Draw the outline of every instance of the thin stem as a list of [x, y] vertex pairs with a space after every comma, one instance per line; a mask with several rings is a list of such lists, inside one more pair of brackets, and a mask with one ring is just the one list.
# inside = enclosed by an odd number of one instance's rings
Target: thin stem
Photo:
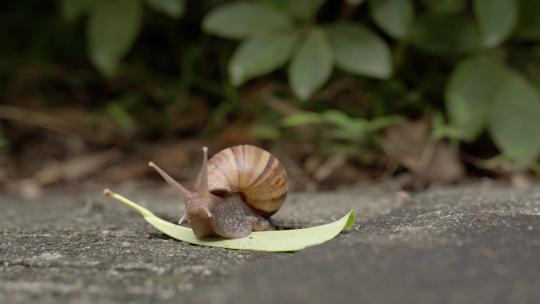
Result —
[[159, 167], [154, 163], [149, 161], [148, 165], [156, 170], [176, 191], [184, 200], [186, 202], [190, 196], [190, 192]]

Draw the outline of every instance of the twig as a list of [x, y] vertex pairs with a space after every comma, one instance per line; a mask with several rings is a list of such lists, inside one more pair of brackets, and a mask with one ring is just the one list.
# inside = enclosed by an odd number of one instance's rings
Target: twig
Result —
[[20, 107], [12, 106], [0, 105], [0, 119], [10, 120], [31, 125], [70, 136], [82, 138], [88, 141], [96, 141], [92, 131], [83, 127], [82, 125], [35, 111]]

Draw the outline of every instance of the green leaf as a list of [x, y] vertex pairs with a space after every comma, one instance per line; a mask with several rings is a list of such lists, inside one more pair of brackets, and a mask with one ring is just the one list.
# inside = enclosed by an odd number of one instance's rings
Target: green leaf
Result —
[[314, 92], [323, 86], [331, 75], [333, 64], [333, 58], [331, 48], [325, 33], [319, 29], [312, 29], [302, 43], [298, 51], [293, 58], [288, 71], [289, 79], [292, 89], [296, 96], [302, 100], [309, 98]]
[[62, 15], [67, 21], [72, 22], [76, 20], [89, 11], [96, 2], [95, 0], [62, 0], [60, 4], [61, 11]]
[[445, 95], [447, 109], [451, 124], [461, 131], [463, 140], [472, 141], [483, 131], [486, 126], [491, 105], [506, 77], [504, 67], [498, 62], [488, 57], [481, 56], [463, 60], [454, 70], [447, 84]]
[[395, 116], [382, 116], [374, 119], [370, 121], [368, 121], [367, 127], [371, 133], [387, 127], [399, 124], [405, 123], [406, 119], [403, 117], [393, 115]]
[[376, 24], [389, 35], [395, 38], [402, 38], [408, 31], [412, 23], [414, 16], [414, 7], [411, 0], [370, 0], [370, 12], [373, 19]]
[[287, 0], [262, 0], [263, 3], [270, 5], [280, 10], [285, 12], [289, 15], [302, 20], [308, 20], [314, 17], [321, 5], [323, 4], [324, 0], [293, 0], [295, 1]]
[[516, 32], [517, 32], [518, 37], [527, 40], [535, 40], [540, 39], [540, 1], [536, 0], [517, 0], [519, 5], [519, 18]]
[[338, 67], [348, 72], [359, 75], [377, 78], [387, 78], [391, 76], [392, 72], [392, 65], [391, 61], [390, 50], [382, 39], [363, 26], [347, 23], [338, 23], [328, 28], [328, 34], [333, 50], [335, 62]]
[[519, 75], [511, 71], [507, 71], [507, 79], [497, 92], [490, 115], [489, 122], [489, 131], [493, 139], [504, 155], [519, 165], [526, 166], [532, 165], [538, 157], [540, 152], [540, 139], [539, 135], [540, 125], [540, 97], [536, 89], [527, 81]]
[[239, 239], [218, 239], [200, 240], [196, 238], [191, 229], [168, 222], [156, 216], [150, 211], [135, 203], [115, 193], [105, 190], [105, 194], [110, 196], [119, 202], [132, 208], [142, 215], [147, 222], [163, 233], [175, 239], [196, 245], [232, 249], [278, 252], [286, 252], [297, 251], [310, 246], [321, 244], [335, 237], [342, 231], [349, 229], [355, 223], [355, 213], [353, 209], [346, 215], [338, 220], [328, 224], [309, 228], [289, 230], [272, 231], [252, 232], [249, 236]]
[[90, 13], [90, 18], [87, 27], [88, 43], [90, 55], [92, 61], [100, 71], [106, 75], [110, 76], [116, 72], [120, 59], [128, 52], [132, 45], [140, 28], [142, 9], [139, 1], [125, 0], [111, 0], [99, 2]]
[[273, 140], [273, 141], [277, 140], [281, 137], [281, 133], [279, 129], [275, 126], [273, 125], [253, 125], [250, 129], [251, 134], [260, 139], [267, 140]]
[[421, 0], [422, 4], [427, 7], [430, 11], [438, 13], [462, 13], [465, 8], [466, 1], [464, 0]]
[[234, 53], [229, 63], [228, 67], [231, 83], [236, 86], [243, 84], [246, 81], [273, 71], [284, 65], [289, 58], [292, 50], [297, 40], [297, 36], [292, 34], [274, 34], [254, 37], [247, 39], [241, 43]]
[[252, 36], [260, 33], [275, 32], [291, 28], [293, 23], [288, 16], [276, 9], [270, 6], [258, 3], [244, 2], [233, 2], [231, 3], [226, 3], [217, 7], [204, 17], [203, 23], [203, 27], [205, 31], [225, 38], [240, 39]]
[[354, 124], [354, 120], [346, 114], [340, 111], [334, 110], [328, 110], [323, 113], [324, 120], [327, 122], [337, 126], [343, 129], [347, 129], [351, 128]]
[[520, 165], [527, 166], [532, 164], [540, 152], [540, 140], [537, 135], [540, 128], [540, 98], [535, 88], [523, 78], [500, 63], [488, 57], [475, 57], [461, 62], [452, 75], [446, 91], [446, 103], [448, 112], [452, 125], [460, 131], [462, 138], [468, 141], [474, 140], [486, 126], [495, 143], [505, 156]]
[[154, 9], [161, 12], [166, 14], [172, 17], [179, 17], [184, 14], [185, 6], [185, 0], [145, 0], [148, 5]]
[[511, 33], [517, 21], [517, 11], [516, 2], [512, 0], [474, 0], [474, 7], [483, 41], [485, 46], [489, 47], [493, 47], [499, 44], [507, 38]]
[[440, 55], [444, 55], [468, 52], [472, 51], [480, 47], [480, 36], [477, 28], [473, 20], [464, 15], [444, 14], [432, 14], [425, 15], [415, 19], [409, 35], [409, 40], [414, 47], [425, 52]]
[[346, 114], [340, 111], [334, 110], [328, 110], [323, 113], [324, 120], [328, 123], [334, 125], [336, 128], [330, 133], [332, 137], [338, 139], [342, 139], [352, 141], [360, 141], [364, 138], [368, 131], [369, 122], [363, 119], [359, 118], [351, 118]]
[[286, 127], [292, 127], [301, 126], [309, 124], [318, 124], [322, 122], [323, 122], [323, 118], [321, 114], [313, 112], [304, 111], [302, 112], [296, 113], [289, 116], [288, 116], [282, 120], [282, 125]]
[[122, 128], [126, 130], [134, 130], [136, 126], [136, 121], [123, 105], [117, 102], [107, 104], [106, 110], [110, 117]]

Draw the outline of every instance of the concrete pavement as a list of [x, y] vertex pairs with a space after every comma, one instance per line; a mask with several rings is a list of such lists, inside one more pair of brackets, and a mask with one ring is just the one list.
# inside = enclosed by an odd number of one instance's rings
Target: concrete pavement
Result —
[[[338, 218], [352, 208], [357, 209], [358, 221], [353, 229], [324, 244], [296, 253], [266, 253], [229, 250], [194, 246], [173, 240], [156, 231], [132, 211], [101, 196], [98, 191], [81, 194], [49, 193], [38, 201], [0, 195], [0, 303], [70, 303], [185, 303], [279, 303], [284, 301], [304, 303], [537, 303], [540, 295], [540, 185], [523, 190], [492, 183], [483, 184], [436, 188], [414, 195], [409, 202], [398, 201], [390, 185], [368, 185], [346, 192], [310, 194], [292, 194], [285, 206], [275, 217], [275, 222], [280, 226], [295, 227], [317, 225]], [[140, 202], [160, 216], [172, 220], [180, 216], [181, 208], [174, 194], [133, 188], [118, 191]]]

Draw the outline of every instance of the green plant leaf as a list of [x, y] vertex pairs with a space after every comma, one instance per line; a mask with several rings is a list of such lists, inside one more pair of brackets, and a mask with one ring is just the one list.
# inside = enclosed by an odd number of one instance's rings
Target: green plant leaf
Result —
[[350, 23], [343, 22], [331, 26], [327, 29], [334, 55], [335, 62], [338, 67], [350, 73], [377, 78], [387, 78], [391, 76], [392, 72], [392, 65], [390, 51], [388, 47], [382, 39], [366, 28], [362, 26]]
[[95, 66], [105, 75], [110, 76], [116, 72], [120, 60], [132, 46], [140, 27], [142, 9], [139, 1], [125, 0], [110, 0], [106, 1], [101, 1], [93, 7], [87, 25], [88, 45], [91, 59]]
[[507, 38], [511, 33], [517, 21], [517, 6], [515, 0], [474, 0], [474, 7], [484, 45], [488, 47], [493, 47], [499, 44]]
[[172, 17], [179, 17], [184, 14], [185, 6], [185, 0], [145, 0], [148, 5], [152, 8], [158, 11], [166, 14]]
[[349, 229], [355, 223], [355, 213], [352, 209], [348, 214], [336, 221], [328, 224], [309, 228], [289, 230], [272, 231], [252, 232], [249, 236], [239, 239], [222, 239], [200, 240], [196, 238], [191, 229], [168, 222], [156, 216], [150, 211], [135, 203], [115, 193], [105, 190], [104, 193], [121, 203], [126, 205], [132, 208], [142, 215], [147, 222], [163, 233], [175, 239], [197, 245], [230, 249], [279, 252], [286, 252], [297, 251], [305, 248], [323, 243], [335, 237], [342, 231]]
[[411, 0], [370, 0], [370, 13], [375, 23], [390, 36], [398, 39], [404, 37], [412, 23], [414, 16], [414, 7]]
[[134, 130], [137, 124], [135, 119], [133, 117], [121, 103], [115, 102], [107, 104], [106, 111], [108, 114], [119, 126], [125, 130]]
[[331, 48], [325, 33], [319, 29], [312, 29], [302, 42], [298, 51], [293, 58], [288, 71], [289, 81], [293, 91], [299, 99], [304, 100], [308, 98], [317, 90], [323, 86], [331, 75], [333, 64], [333, 58]]
[[430, 14], [416, 18], [408, 36], [408, 39], [415, 48], [425, 52], [440, 55], [444, 55], [468, 52], [478, 49], [481, 45], [479, 32], [473, 20], [464, 15], [446, 14]]
[[368, 121], [367, 127], [370, 132], [374, 132], [387, 127], [399, 124], [405, 123], [406, 119], [404, 117], [395, 115], [393, 116], [382, 116], [374, 119], [370, 121]]
[[301, 126], [309, 124], [317, 124], [321, 123], [325, 120], [324, 119], [321, 114], [313, 112], [303, 111], [304, 112], [299, 112], [286, 117], [282, 121], [282, 125], [285, 127], [292, 127]]
[[324, 2], [324, 0], [293, 0], [295, 1], [287, 0], [262, 0], [263, 3], [270, 5], [280, 10], [285, 12], [289, 15], [302, 20], [308, 20], [312, 19], [317, 12], [320, 7]]
[[461, 13], [464, 9], [466, 4], [466, 0], [441, 0], [437, 1], [431, 0], [423, 0], [420, 2], [430, 10], [430, 11], [438, 13]]
[[238, 86], [251, 79], [273, 71], [277, 69], [286, 63], [297, 40], [297, 36], [290, 33], [284, 33], [282, 34], [272, 34], [253, 37], [243, 41], [235, 51], [229, 63], [228, 70], [232, 85]]
[[516, 32], [518, 37], [527, 40], [535, 40], [540, 39], [540, 1], [536, 0], [517, 0], [519, 9], [519, 15], [517, 28]]
[[226, 38], [241, 39], [261, 33], [275, 32], [291, 28], [292, 22], [290, 18], [280, 11], [270, 6], [259, 3], [243, 2], [232, 2], [223, 4], [217, 7], [204, 17], [203, 24], [203, 29], [207, 32]]
[[277, 126], [273, 125], [264, 125], [260, 124], [251, 126], [250, 131], [250, 133], [259, 139], [276, 141], [277, 140], [281, 137], [281, 133]]
[[459, 130], [461, 134], [461, 138], [467, 141], [473, 141], [483, 131], [487, 124], [489, 114], [491, 105], [506, 77], [504, 67], [498, 62], [488, 57], [481, 56], [467, 59], [461, 62], [454, 70], [447, 84], [445, 95], [446, 106], [451, 124]]
[[527, 166], [532, 164], [540, 152], [540, 140], [537, 135], [540, 128], [540, 98], [536, 89], [521, 76], [495, 60], [484, 56], [479, 56], [462, 61], [451, 75], [446, 91], [446, 105], [452, 126], [457, 128], [465, 140], [473, 141], [486, 126], [496, 145], [507, 158], [522, 166]]
[[324, 121], [336, 127], [330, 132], [331, 137], [338, 139], [347, 140], [353, 142], [359, 142], [363, 140], [367, 134], [368, 130], [368, 126], [369, 122], [363, 119], [359, 118], [351, 118], [346, 114], [340, 111], [334, 110], [328, 110], [323, 113]]
[[89, 11], [96, 2], [95, 0], [61, 0], [60, 7], [62, 15], [68, 22], [72, 22], [76, 20]]
[[540, 139], [539, 135], [540, 125], [540, 97], [536, 89], [526, 80], [520, 75], [508, 70], [506, 80], [497, 92], [489, 118], [489, 132], [496, 144], [505, 156], [517, 164], [525, 167], [533, 164], [540, 154]]
[[348, 129], [352, 127], [353, 127], [355, 120], [346, 114], [340, 111], [336, 110], [328, 110], [323, 112], [323, 116], [325, 121], [343, 129]]

